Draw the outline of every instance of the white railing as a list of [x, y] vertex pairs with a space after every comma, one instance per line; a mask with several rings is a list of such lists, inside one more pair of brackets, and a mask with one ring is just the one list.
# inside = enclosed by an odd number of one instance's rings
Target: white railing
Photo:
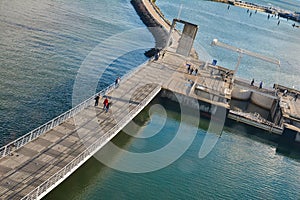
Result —
[[[114, 87], [114, 83], [97, 93], [81, 103], [69, 110], [48, 122], [35, 129], [13, 141], [4, 146], [0, 148], [0, 158], [4, 157], [10, 154], [36, 138], [57, 126], [75, 115], [79, 112], [91, 105], [94, 99], [95, 95], [99, 94], [103, 96], [110, 92]], [[121, 78], [122, 81], [128, 79], [134, 72], [138, 71], [141, 67], [141, 66], [145, 65], [148, 61], [146, 61], [138, 67], [131, 70], [127, 73]]]
[[43, 197], [63, 181], [91, 157], [98, 151], [118, 133], [123, 128], [155, 97], [162, 88], [158, 86], [141, 102], [129, 113], [125, 116], [112, 128], [104, 135], [103, 135], [98, 139], [91, 145], [68, 164], [63, 168], [53, 175], [47, 180], [36, 188], [31, 192], [21, 199], [24, 200], [40, 199]]

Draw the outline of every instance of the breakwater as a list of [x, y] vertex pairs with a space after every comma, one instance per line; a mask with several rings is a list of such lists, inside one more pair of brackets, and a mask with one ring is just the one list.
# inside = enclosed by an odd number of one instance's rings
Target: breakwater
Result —
[[[156, 45], [155, 44], [155, 49], [161, 49], [165, 47], [167, 42], [168, 36], [168, 31], [154, 18], [153, 18], [151, 14], [142, 1], [143, 0], [132, 0], [130, 1], [142, 21], [146, 26], [152, 34], [155, 39]], [[153, 56], [155, 52], [152, 51], [152, 53], [150, 52], [149, 56]]]

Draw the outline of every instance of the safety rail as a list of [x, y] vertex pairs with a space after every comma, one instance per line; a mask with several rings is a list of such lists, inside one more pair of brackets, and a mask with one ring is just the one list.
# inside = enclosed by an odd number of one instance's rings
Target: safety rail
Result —
[[79, 155], [63, 168], [53, 175], [48, 179], [28, 194], [21, 199], [24, 200], [40, 199], [53, 189], [63, 181], [91, 157], [105, 145], [109, 141], [125, 126], [157, 95], [162, 87], [158, 86], [153, 89], [153, 91], [141, 102], [130, 112], [124, 117], [113, 127], [104, 135], [98, 139]]
[[[113, 83], [107, 87], [89, 98], [81, 103], [55, 118], [44, 124], [24, 135], [15, 140], [0, 148], [0, 159], [8, 155], [11, 155], [11, 153], [17, 150], [26, 144], [30, 142], [38, 137], [69, 119], [75, 115], [79, 112], [86, 108], [91, 104], [97, 94], [102, 96], [105, 95], [111, 91], [114, 87], [114, 83]], [[131, 70], [129, 72], [122, 76], [121, 80], [125, 80], [129, 78], [133, 73], [137, 71], [144, 65], [148, 62], [148, 60], [142, 64], [138, 67]]]

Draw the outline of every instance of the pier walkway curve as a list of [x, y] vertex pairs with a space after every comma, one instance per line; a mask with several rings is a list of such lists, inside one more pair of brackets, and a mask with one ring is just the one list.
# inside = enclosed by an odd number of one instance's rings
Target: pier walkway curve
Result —
[[[56, 118], [16, 140], [1, 148], [0, 149], [0, 199], [40, 199], [63, 181], [114, 137], [121, 130], [163, 89], [200, 100], [202, 99], [191, 90], [195, 87], [191, 87], [190, 80], [204, 79], [211, 80], [209, 72], [199, 70], [199, 75], [197, 76], [186, 73], [186, 57], [178, 55], [174, 52], [166, 51], [163, 60], [161, 57], [157, 60], [150, 60], [138, 67], [128, 74], [121, 78], [120, 86], [116, 87], [113, 84], [106, 89], [100, 92], [101, 98], [99, 102], [100, 106], [94, 106], [94, 96]], [[107, 96], [112, 105], [107, 114], [103, 109], [103, 96]], [[215, 82], [215, 89], [224, 90], [224, 84]], [[197, 65], [204, 64], [199, 62]], [[215, 104], [223, 104], [220, 102]]]

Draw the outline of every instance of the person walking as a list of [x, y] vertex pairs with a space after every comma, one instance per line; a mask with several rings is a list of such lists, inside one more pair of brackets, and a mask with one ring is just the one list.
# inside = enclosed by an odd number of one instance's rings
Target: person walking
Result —
[[191, 65], [190, 64], [186, 64], [187, 68], [187, 73], [190, 73]]
[[196, 77], [198, 73], [198, 69], [196, 67], [195, 71], [195, 75]]
[[106, 107], [106, 114], [108, 112], [111, 105], [111, 103], [108, 103]]
[[115, 87], [116, 89], [119, 85], [121, 79], [120, 78], [119, 76], [115, 81]]
[[109, 102], [108, 103], [108, 98], [106, 97], [103, 103], [103, 110], [108, 108], [107, 107], [107, 106]]
[[262, 89], [263, 85], [263, 81], [261, 81], [259, 85], [259, 89]]
[[190, 70], [190, 75], [192, 75], [194, 70], [192, 67]]
[[255, 85], [254, 84], [254, 77], [251, 82], [251, 86]]
[[95, 99], [95, 105], [93, 106], [98, 106], [99, 101], [100, 97], [99, 94], [95, 97], [94, 101]]

